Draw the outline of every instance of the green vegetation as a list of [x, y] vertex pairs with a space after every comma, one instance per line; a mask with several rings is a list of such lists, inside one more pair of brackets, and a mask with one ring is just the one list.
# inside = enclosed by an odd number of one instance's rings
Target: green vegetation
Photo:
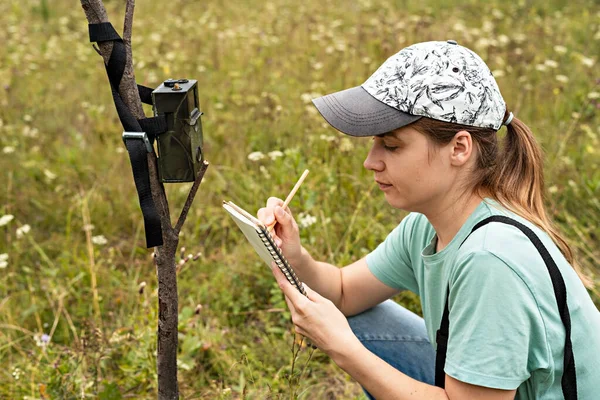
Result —
[[[165, 78], [198, 78], [209, 169], [181, 234], [182, 258], [201, 252], [199, 259], [182, 263], [179, 270], [180, 316], [180, 388], [183, 399], [251, 398], [362, 399], [361, 388], [317, 350], [310, 361], [299, 386], [296, 381], [311, 351], [302, 348], [291, 377], [293, 339], [289, 314], [274, 279], [221, 208], [221, 199], [231, 199], [249, 210], [261, 207], [269, 196], [284, 197], [305, 168], [312, 171], [290, 206], [305, 223], [301, 233], [305, 244], [317, 257], [342, 266], [372, 250], [404, 215], [389, 207], [362, 164], [370, 141], [343, 137], [327, 125], [309, 102], [312, 97], [361, 84], [385, 58], [405, 46], [420, 41], [454, 39], [478, 52], [493, 70], [510, 109], [533, 129], [546, 152], [547, 205], [574, 248], [582, 268], [599, 284], [600, 234], [600, 86], [600, 8], [596, 1], [424, 1], [420, 2], [369, 0], [351, 1], [157, 1], [138, 1], [134, 20], [133, 47], [137, 81], [155, 87]], [[0, 4], [0, 296], [0, 399], [156, 398], [156, 278], [150, 250], [144, 248], [142, 217], [102, 61], [88, 42], [87, 23], [78, 2], [63, 0], [3, 0]], [[174, 219], [183, 204], [189, 184], [167, 186]], [[124, 1], [106, 1], [112, 23], [121, 31]], [[397, 298], [414, 311], [421, 311], [417, 297], [407, 294]], [[599, 289], [590, 293], [600, 306]]]

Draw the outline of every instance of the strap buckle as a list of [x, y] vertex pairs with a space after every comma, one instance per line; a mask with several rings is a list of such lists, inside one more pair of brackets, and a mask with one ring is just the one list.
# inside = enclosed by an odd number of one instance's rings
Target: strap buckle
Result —
[[153, 150], [152, 144], [150, 142], [146, 132], [123, 132], [122, 137], [124, 143], [126, 146], [126, 140], [131, 139], [139, 139], [143, 140], [146, 146], [147, 153], [151, 153]]

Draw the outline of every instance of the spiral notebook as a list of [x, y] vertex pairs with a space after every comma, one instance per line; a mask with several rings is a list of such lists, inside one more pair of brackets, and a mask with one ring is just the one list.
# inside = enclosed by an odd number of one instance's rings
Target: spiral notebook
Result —
[[260, 221], [249, 213], [230, 201], [223, 201], [223, 206], [233, 219], [257, 253], [265, 262], [270, 267], [273, 260], [290, 283], [299, 291], [306, 296], [306, 291], [289, 263], [282, 253], [280, 248], [275, 243], [275, 241], [265, 225]]

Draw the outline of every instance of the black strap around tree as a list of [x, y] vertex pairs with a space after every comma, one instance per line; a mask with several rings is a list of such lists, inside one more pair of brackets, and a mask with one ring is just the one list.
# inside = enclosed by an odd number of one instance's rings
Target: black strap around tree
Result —
[[[577, 386], [575, 362], [572, 349], [571, 334], [571, 323], [567, 300], [566, 286], [558, 267], [541, 241], [529, 227], [513, 219], [503, 216], [491, 216], [477, 223], [464, 241], [460, 244], [462, 245], [475, 230], [491, 222], [498, 222], [514, 226], [521, 230], [532, 242], [540, 254], [549, 272], [560, 315], [565, 328], [564, 367], [561, 381], [562, 389], [565, 400], [577, 400]], [[435, 386], [444, 388], [445, 375], [444, 370], [449, 333], [449, 308], [448, 303], [450, 288], [448, 287], [445, 306], [439, 329], [436, 334], [437, 350], [436, 355]]]
[[[167, 131], [167, 123], [164, 115], [137, 120], [132, 114], [119, 95], [119, 86], [124, 72], [126, 61], [126, 46], [110, 22], [96, 24], [89, 24], [89, 30], [90, 42], [100, 42], [113, 41], [113, 48], [106, 69], [110, 84], [113, 98], [119, 118], [123, 126], [125, 132], [145, 132], [151, 144], [159, 134]], [[153, 147], [149, 150], [143, 140], [127, 138], [124, 141], [129, 154], [136, 187], [144, 220], [147, 248], [163, 245], [161, 223], [151, 193], [147, 156], [148, 152], [154, 153]], [[151, 105], [152, 101], [151, 93], [153, 89], [137, 84], [139, 94], [142, 102]]]

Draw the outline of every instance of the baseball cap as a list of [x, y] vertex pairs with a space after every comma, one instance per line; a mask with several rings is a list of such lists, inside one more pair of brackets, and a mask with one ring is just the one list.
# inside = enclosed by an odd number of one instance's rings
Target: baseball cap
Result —
[[407, 47], [388, 58], [362, 85], [313, 99], [313, 103], [325, 119], [335, 128], [346, 134], [354, 136], [372, 136], [386, 133], [407, 125], [423, 117], [470, 126], [498, 129], [502, 126], [506, 105], [498, 86], [489, 68], [477, 54], [453, 40], [417, 43]]

